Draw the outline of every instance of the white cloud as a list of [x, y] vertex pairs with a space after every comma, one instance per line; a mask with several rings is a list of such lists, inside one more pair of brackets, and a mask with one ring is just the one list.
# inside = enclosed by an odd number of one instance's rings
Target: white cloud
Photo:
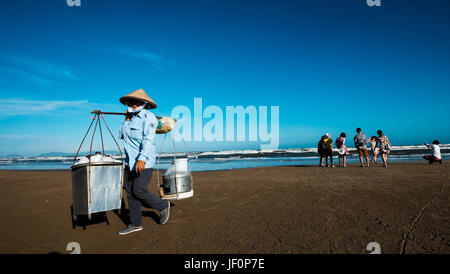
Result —
[[0, 99], [0, 110], [1, 108], [0, 117], [6, 118], [11, 116], [26, 115], [37, 115], [70, 114], [79, 114], [90, 115], [90, 112], [94, 110], [111, 111], [111, 112], [124, 111], [124, 106], [118, 102], [115, 104], [102, 104], [90, 102], [87, 100], [33, 100], [14, 98], [8, 98], [6, 99]]
[[29, 115], [40, 114], [48, 114], [53, 111], [72, 109], [78, 109], [85, 108], [89, 105], [87, 100], [69, 101], [43, 101], [37, 100], [15, 99], [0, 99], [0, 109], [2, 110], [0, 113], [1, 116]]
[[6, 62], [8, 66], [0, 66], [0, 70], [4, 73], [8, 73], [26, 80], [42, 85], [46, 86], [76, 79], [77, 78], [72, 70], [66, 66], [54, 64], [47, 61], [33, 58], [27, 58], [20, 56], [8, 55], [10, 56], [0, 56], [0, 59]]
[[171, 61], [159, 54], [157, 54], [153, 52], [128, 48], [122, 47], [116, 47], [118, 48], [113, 48], [113, 52], [114, 51], [125, 56], [144, 61], [146, 63], [147, 63], [151, 70], [154, 71], [160, 70], [164, 66], [172, 63]]
[[24, 139], [26, 140], [35, 139], [42, 140], [40, 139], [55, 140], [64, 140], [64, 138], [63, 137], [55, 136], [46, 136], [40, 135], [20, 134], [2, 134], [4, 135], [0, 135], [0, 142], [3, 142], [8, 141], [12, 139]]
[[47, 86], [53, 83], [51, 80], [47, 79], [36, 74], [25, 71], [18, 69], [11, 68], [7, 68], [3, 66], [0, 66], [0, 71], [5, 72], [3, 73], [11, 74], [18, 77], [32, 82], [38, 84], [42, 85]]

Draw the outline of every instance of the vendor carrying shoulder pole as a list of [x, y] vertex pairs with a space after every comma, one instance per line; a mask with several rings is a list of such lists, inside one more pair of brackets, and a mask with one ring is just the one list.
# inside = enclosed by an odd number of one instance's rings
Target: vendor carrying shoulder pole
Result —
[[119, 131], [119, 138], [123, 139], [126, 158], [125, 176], [124, 180], [130, 215], [130, 224], [124, 229], [118, 232], [123, 235], [133, 232], [142, 230], [142, 210], [141, 205], [149, 208], [153, 208], [160, 211], [160, 224], [166, 223], [169, 217], [170, 207], [170, 203], [153, 194], [148, 188], [152, 175], [156, 155], [154, 139], [158, 122], [156, 116], [148, 109], [153, 109], [157, 107], [156, 103], [148, 96], [144, 90], [140, 89], [120, 98], [120, 102], [128, 107], [128, 109], [125, 120]]

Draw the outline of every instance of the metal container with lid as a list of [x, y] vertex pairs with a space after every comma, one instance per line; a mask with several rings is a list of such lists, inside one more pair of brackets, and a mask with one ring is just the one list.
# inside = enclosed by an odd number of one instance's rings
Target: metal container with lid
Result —
[[116, 160], [104, 154], [97, 153], [89, 157], [83, 157], [71, 167], [72, 173], [72, 181], [73, 215], [76, 220], [76, 215], [86, 215], [90, 218], [92, 213], [121, 209], [123, 181], [124, 181], [124, 165], [121, 160]]
[[163, 176], [163, 182], [161, 186], [164, 192], [164, 199], [171, 200], [178, 200], [188, 198], [194, 196], [193, 187], [193, 179], [191, 173], [189, 169], [188, 158], [180, 158], [174, 159], [172, 165], [168, 168]]
[[192, 181], [192, 175], [189, 173], [177, 173], [179, 174], [163, 175], [163, 183], [164, 193], [169, 195], [178, 193], [187, 192], [191, 191], [192, 187], [191, 185]]

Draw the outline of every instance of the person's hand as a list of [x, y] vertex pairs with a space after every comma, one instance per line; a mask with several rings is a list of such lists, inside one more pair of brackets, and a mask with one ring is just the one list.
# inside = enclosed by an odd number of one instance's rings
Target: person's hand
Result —
[[139, 160], [138, 160], [136, 164], [136, 171], [137, 173], [141, 173], [145, 168], [145, 161]]
[[128, 109], [125, 115], [125, 120], [131, 120], [132, 116], [132, 115], [129, 111], [128, 113]]
[[165, 198], [165, 193], [163, 187], [160, 187], [160, 196], [161, 198]]

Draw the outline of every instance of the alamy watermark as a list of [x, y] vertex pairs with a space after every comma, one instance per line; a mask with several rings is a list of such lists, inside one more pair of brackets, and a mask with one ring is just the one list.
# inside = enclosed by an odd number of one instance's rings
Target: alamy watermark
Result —
[[379, 8], [381, 5], [381, 0], [366, 0], [367, 5], [370, 7], [378, 6]]
[[79, 8], [81, 5], [81, 0], [66, 0], [66, 4], [70, 7], [78, 6]]
[[[171, 110], [171, 117], [178, 120], [176, 124], [176, 128], [173, 132], [173, 137], [175, 141], [195, 141], [218, 142], [227, 141], [225, 142], [238, 141], [261, 142], [260, 149], [277, 149], [279, 145], [279, 106], [270, 106], [270, 131], [269, 128], [269, 111], [268, 106], [255, 106], [251, 105], [244, 108], [243, 106], [225, 106], [225, 113], [219, 106], [213, 105], [203, 108], [203, 102], [201, 97], [194, 99], [193, 113], [188, 106], [177, 106]], [[210, 119], [205, 123], [203, 123], [205, 119]]]
[[79, 243], [77, 242], [71, 242], [66, 245], [66, 251], [71, 251], [70, 254], [81, 254], [81, 247]]
[[381, 254], [381, 247], [379, 243], [375, 242], [370, 242], [369, 244], [368, 242], [366, 249], [368, 252], [368, 254]]
[[[66, 0], [66, 4], [71, 7], [76, 6], [81, 6], [81, 0]], [[381, 6], [381, 0], [366, 0], [367, 5], [371, 7], [376, 6]]]

